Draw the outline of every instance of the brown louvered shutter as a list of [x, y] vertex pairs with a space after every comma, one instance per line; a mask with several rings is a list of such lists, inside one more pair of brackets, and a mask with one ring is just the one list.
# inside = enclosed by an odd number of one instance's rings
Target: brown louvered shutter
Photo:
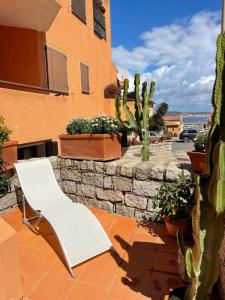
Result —
[[67, 58], [64, 54], [59, 51], [48, 46], [46, 46], [46, 54], [48, 81], [48, 86], [50, 90], [58, 91], [62, 91], [63, 92], [68, 93], [69, 89], [68, 87], [67, 66]]
[[85, 63], [80, 63], [81, 77], [81, 89], [83, 93], [88, 93], [88, 94], [90, 93], [89, 82], [89, 69], [88, 65], [84, 64]]
[[85, 0], [71, 0], [72, 8], [72, 12], [79, 18], [86, 23], [86, 13]]

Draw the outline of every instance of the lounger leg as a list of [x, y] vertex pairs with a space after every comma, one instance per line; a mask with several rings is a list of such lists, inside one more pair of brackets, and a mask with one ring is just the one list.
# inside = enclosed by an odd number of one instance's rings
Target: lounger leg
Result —
[[38, 213], [36, 212], [37, 215], [33, 217], [27, 218], [26, 213], [26, 200], [24, 195], [22, 196], [23, 212], [23, 223], [29, 227], [34, 233], [39, 234], [39, 232], [34, 228], [35, 226], [32, 226], [32, 225], [29, 221], [33, 220], [38, 219], [36, 226], [38, 225], [41, 219], [41, 216], [39, 212]]

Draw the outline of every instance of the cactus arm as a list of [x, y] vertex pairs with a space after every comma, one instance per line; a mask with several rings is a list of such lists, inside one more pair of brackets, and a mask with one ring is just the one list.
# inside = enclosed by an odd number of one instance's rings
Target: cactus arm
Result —
[[139, 92], [140, 78], [140, 74], [136, 73], [138, 74], [135, 74], [134, 87], [135, 85], [135, 117], [137, 121], [139, 126], [140, 126], [140, 122], [142, 117], [142, 112], [140, 102]]
[[120, 106], [121, 108], [120, 97], [118, 96], [116, 96], [115, 101], [115, 115], [121, 128], [131, 129], [131, 127], [129, 123], [125, 121], [122, 120], [121, 115]]
[[208, 197], [209, 202], [210, 202], [217, 214], [222, 213], [225, 209], [225, 143], [221, 141], [221, 142], [217, 143], [214, 148], [214, 155], [213, 159], [214, 165], [213, 172], [210, 184], [209, 186]]
[[142, 152], [143, 161], [148, 161], [149, 159], [149, 115], [150, 111], [149, 106], [149, 99], [147, 93], [147, 82], [144, 82], [142, 85], [142, 112], [143, 118], [141, 122], [142, 126], [143, 145]]
[[[212, 115], [212, 125], [208, 134], [207, 147], [208, 150], [206, 154], [207, 158], [207, 162], [209, 174], [211, 174], [213, 167], [213, 149], [216, 144], [219, 141], [220, 135], [224, 142], [225, 140], [225, 125], [223, 120], [224, 118], [224, 104], [222, 105], [224, 97], [225, 97], [223, 85], [223, 81], [225, 61], [224, 52], [225, 54], [225, 34], [219, 34], [217, 41], [216, 65], [216, 77], [213, 89], [212, 102], [213, 107], [214, 111]], [[222, 129], [222, 133], [221, 135], [220, 129]]]
[[127, 105], [127, 96], [129, 87], [129, 83], [128, 79], [125, 79], [124, 82], [124, 87], [123, 104], [123, 108], [127, 118], [127, 120], [131, 129], [138, 133], [138, 126], [133, 114], [132, 113]]

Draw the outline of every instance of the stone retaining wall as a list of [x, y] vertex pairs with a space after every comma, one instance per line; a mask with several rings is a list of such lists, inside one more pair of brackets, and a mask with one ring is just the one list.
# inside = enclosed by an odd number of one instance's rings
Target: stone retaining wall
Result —
[[[178, 168], [176, 159], [171, 151], [164, 151], [152, 154], [150, 161], [142, 163], [140, 157], [135, 155], [139, 152], [140, 148], [132, 147], [132, 149], [119, 160], [111, 162], [107, 162], [79, 161], [54, 157], [50, 158], [56, 178], [64, 192], [75, 202], [79, 202], [89, 206], [96, 207], [110, 212], [141, 219], [156, 219], [157, 211], [153, 208], [153, 204], [157, 191], [163, 181], [175, 181], [179, 174], [188, 172]], [[21, 192], [19, 183], [16, 173], [11, 178], [11, 192], [0, 199], [0, 214], [2, 214], [11, 208], [17, 206], [21, 201]]]

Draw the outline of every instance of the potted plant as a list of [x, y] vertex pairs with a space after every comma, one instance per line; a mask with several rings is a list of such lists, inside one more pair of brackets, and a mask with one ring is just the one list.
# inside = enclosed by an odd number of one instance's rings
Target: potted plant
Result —
[[191, 225], [191, 218], [190, 216], [191, 210], [194, 204], [194, 197], [193, 193], [194, 185], [191, 176], [187, 175], [180, 175], [176, 182], [165, 182], [159, 187], [156, 199], [154, 203], [154, 208], [159, 208], [159, 216], [163, 218], [168, 232], [170, 236], [176, 237], [177, 230], [180, 230], [184, 235], [188, 235], [190, 233]]
[[192, 170], [197, 173], [203, 174], [207, 174], [206, 155], [205, 151], [208, 133], [207, 131], [203, 131], [198, 133], [194, 142], [194, 147], [195, 151], [189, 152], [187, 152], [191, 162]]
[[91, 120], [78, 118], [74, 119], [68, 124], [67, 129], [67, 133], [59, 136], [61, 148], [61, 157], [68, 158], [86, 160], [107, 161], [117, 159], [121, 157], [121, 134], [119, 134], [119, 127], [116, 119], [105, 115], [100, 115], [90, 119]]
[[15, 167], [13, 166], [17, 161], [17, 147], [18, 143], [19, 142], [10, 140], [10, 138], [11, 130], [5, 125], [5, 121], [3, 117], [1, 115], [0, 118], [0, 158], [3, 163], [4, 161], [4, 167], [5, 169], [9, 169]]

